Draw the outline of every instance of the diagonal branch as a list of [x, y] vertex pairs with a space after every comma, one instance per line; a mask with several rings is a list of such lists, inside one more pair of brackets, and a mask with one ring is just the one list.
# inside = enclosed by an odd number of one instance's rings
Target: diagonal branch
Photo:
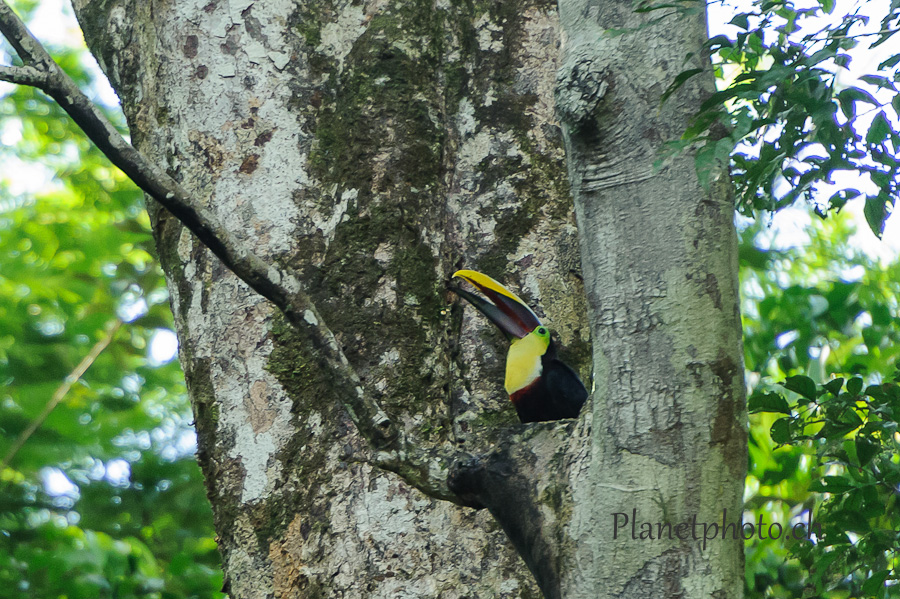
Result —
[[[446, 487], [445, 466], [453, 458], [452, 453], [438, 457], [423, 451], [406, 451], [412, 446], [373, 399], [365, 393], [360, 379], [299, 280], [290, 273], [265, 261], [233, 236], [211, 211], [202, 206], [178, 183], [129, 144], [102, 113], [59, 66], [6, 3], [0, 0], [0, 31], [18, 53], [25, 66], [0, 66], [0, 80], [36, 87], [54, 99], [70, 116], [113, 164], [119, 168], [143, 191], [162, 205], [182, 223], [238, 277], [281, 310], [292, 326], [309, 332], [321, 366], [332, 375], [336, 394], [362, 435], [373, 448], [393, 457], [384, 461], [396, 472], [408, 472], [407, 482], [434, 496], [453, 497]], [[404, 466], [398, 461], [401, 454], [413, 458], [414, 465]]]

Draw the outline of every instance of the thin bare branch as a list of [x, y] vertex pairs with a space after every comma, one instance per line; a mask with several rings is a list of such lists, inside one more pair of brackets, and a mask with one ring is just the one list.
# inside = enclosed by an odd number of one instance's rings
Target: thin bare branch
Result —
[[78, 381], [111, 342], [123, 323], [121, 319], [117, 319], [102, 338], [96, 343], [90, 351], [60, 385], [37, 418], [22, 432], [10, 448], [0, 464], [0, 470], [7, 467], [17, 453], [44, 422], [46, 419], [65, 397], [74, 383]]
[[[335, 392], [363, 437], [377, 450], [394, 457], [385, 461], [387, 470], [417, 472], [410, 483], [426, 492], [432, 490], [442, 496], [447, 495], [445, 469], [453, 454], [441, 458], [408, 451], [409, 444], [374, 400], [365, 393], [360, 379], [299, 280], [291, 274], [265, 261], [233, 236], [212, 213], [198, 202], [178, 183], [129, 144], [103, 114], [60, 67], [4, 1], [0, 0], [0, 31], [17, 51], [26, 67], [4, 67], [7, 74], [20, 76], [17, 82], [38, 87], [58, 103], [113, 164], [119, 168], [140, 188], [175, 216], [238, 277], [281, 310], [289, 322], [299, 329], [308, 331], [322, 367], [332, 374]], [[406, 465], [397, 461], [403, 455], [423, 458]]]
[[7, 4], [4, 0], [0, 5], [0, 31], [14, 49], [24, 63], [46, 70], [49, 64], [53, 62], [52, 58], [39, 41], [34, 38], [23, 23]]
[[48, 78], [45, 72], [34, 67], [28, 66], [19, 67], [15, 66], [0, 66], [0, 81], [4, 81], [21, 85], [25, 85], [35, 87], [40, 89], [47, 84]]

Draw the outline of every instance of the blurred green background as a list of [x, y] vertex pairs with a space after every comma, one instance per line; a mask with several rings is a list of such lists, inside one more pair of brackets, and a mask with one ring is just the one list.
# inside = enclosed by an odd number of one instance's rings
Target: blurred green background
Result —
[[[32, 88], [0, 86], [0, 451], [5, 466], [0, 473], [0, 597], [6, 599], [63, 597], [83, 599], [146, 597], [183, 598], [221, 598], [222, 578], [209, 505], [194, 455], [196, 440], [182, 373], [174, 354], [176, 347], [164, 279], [156, 261], [142, 194], [100, 154], [56, 104]], [[63, 28], [57, 12], [51, 23], [35, 2], [16, 2], [18, 13], [54, 25], [65, 43], [49, 46], [56, 58], [84, 89], [103, 90], [77, 32]], [[12, 457], [7, 454], [17, 438], [34, 421], [65, 378], [120, 319], [126, 322], [61, 402]], [[110, 118], [123, 126], [118, 108], [106, 106]]]

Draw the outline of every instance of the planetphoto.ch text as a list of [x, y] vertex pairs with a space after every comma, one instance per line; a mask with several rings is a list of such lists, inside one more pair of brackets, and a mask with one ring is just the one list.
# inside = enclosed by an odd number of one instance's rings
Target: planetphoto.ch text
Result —
[[675, 540], [691, 540], [700, 541], [704, 550], [708, 541], [719, 539], [748, 540], [755, 537], [761, 540], [782, 538], [807, 539], [814, 533], [821, 539], [821, 523], [813, 522], [811, 512], [806, 522], [799, 522], [791, 526], [783, 526], [777, 522], [767, 522], [761, 514], [756, 522], [729, 521], [727, 509], [723, 509], [721, 521], [711, 522], [698, 521], [696, 513], [689, 519], [678, 522], [654, 522], [640, 519], [636, 509], [632, 509], [630, 514], [623, 512], [613, 513], [613, 539], [626, 538], [636, 541]]

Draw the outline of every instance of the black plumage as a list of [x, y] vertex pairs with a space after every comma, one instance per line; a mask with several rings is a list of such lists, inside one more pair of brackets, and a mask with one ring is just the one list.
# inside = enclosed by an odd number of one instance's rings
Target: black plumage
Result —
[[510, 397], [521, 421], [526, 422], [552, 421], [561, 419], [576, 418], [587, 398], [588, 393], [576, 372], [558, 358], [555, 343], [551, 340], [546, 351], [541, 358], [542, 373], [532, 384], [516, 392]]

